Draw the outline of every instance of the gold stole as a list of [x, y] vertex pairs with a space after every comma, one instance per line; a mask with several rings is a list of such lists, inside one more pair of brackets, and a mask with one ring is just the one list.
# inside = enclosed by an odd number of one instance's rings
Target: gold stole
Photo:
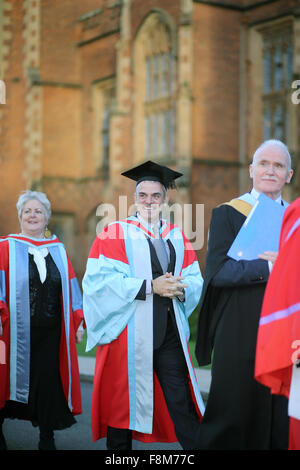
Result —
[[241, 199], [235, 198], [228, 202], [225, 203], [223, 203], [232, 207], [242, 214], [246, 217], [247, 217], [253, 206], [249, 203]]

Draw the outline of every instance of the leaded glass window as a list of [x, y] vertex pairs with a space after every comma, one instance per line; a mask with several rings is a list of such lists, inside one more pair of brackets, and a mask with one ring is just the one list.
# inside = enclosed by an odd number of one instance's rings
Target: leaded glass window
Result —
[[288, 144], [289, 142], [289, 119], [290, 97], [293, 69], [293, 39], [291, 26], [287, 26], [263, 32], [263, 93], [262, 97], [263, 105], [263, 127], [264, 139], [276, 138], [281, 140]]
[[174, 149], [174, 126], [175, 122], [174, 115], [174, 100], [173, 96], [174, 84], [174, 56], [171, 49], [164, 47], [162, 51], [159, 50], [147, 55], [145, 62], [146, 73], [145, 130], [146, 137], [145, 140], [145, 158], [161, 159], [172, 156]]

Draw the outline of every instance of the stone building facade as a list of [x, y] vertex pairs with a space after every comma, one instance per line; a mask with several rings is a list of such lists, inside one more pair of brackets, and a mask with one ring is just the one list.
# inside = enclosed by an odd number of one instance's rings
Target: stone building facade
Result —
[[[151, 159], [173, 167], [184, 173], [177, 192], [171, 192], [171, 203], [193, 204], [193, 226], [199, 231], [196, 218], [196, 204], [204, 204], [203, 247], [196, 245], [202, 270], [204, 269], [207, 232], [212, 207], [249, 189], [248, 166], [255, 148], [265, 139], [271, 137], [279, 138], [287, 143], [293, 156], [293, 165], [297, 171], [299, 148], [299, 108], [291, 96], [297, 96], [297, 82], [300, 72], [300, 0], [84, 0], [0, 0], [0, 79], [6, 86], [6, 103], [0, 105], [0, 230], [2, 235], [19, 230], [15, 207], [19, 192], [28, 188], [45, 191], [53, 205], [51, 227], [65, 242], [79, 277], [83, 275], [87, 254], [100, 222], [114, 216], [126, 216], [126, 210], [133, 202], [133, 186], [120, 176], [121, 172], [143, 161]], [[289, 201], [300, 195], [298, 171], [285, 195]]]

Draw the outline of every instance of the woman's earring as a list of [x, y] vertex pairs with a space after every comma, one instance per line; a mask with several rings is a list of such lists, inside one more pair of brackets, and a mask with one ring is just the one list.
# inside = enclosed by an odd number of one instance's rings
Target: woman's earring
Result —
[[50, 238], [52, 234], [51, 233], [51, 232], [48, 228], [48, 226], [46, 226], [44, 234], [45, 238]]

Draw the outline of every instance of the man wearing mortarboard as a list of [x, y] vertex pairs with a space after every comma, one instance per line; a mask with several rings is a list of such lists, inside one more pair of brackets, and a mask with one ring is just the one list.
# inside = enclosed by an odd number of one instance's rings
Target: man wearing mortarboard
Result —
[[179, 442], [183, 449], [194, 449], [197, 432], [204, 410], [204, 406], [191, 361], [188, 346], [189, 331], [188, 318], [195, 308], [200, 298], [203, 281], [196, 256], [189, 241], [178, 227], [160, 218], [161, 206], [167, 203], [167, 188], [175, 187], [174, 180], [183, 175], [163, 166], [149, 161], [121, 174], [137, 182], [135, 197], [137, 214], [126, 219], [109, 224], [95, 240], [91, 249], [83, 282], [84, 302], [84, 311], [88, 334], [87, 351], [97, 345], [97, 350], [92, 403], [92, 429], [94, 441], [107, 436], [107, 449], [128, 450], [132, 449], [132, 439], [147, 442]]

